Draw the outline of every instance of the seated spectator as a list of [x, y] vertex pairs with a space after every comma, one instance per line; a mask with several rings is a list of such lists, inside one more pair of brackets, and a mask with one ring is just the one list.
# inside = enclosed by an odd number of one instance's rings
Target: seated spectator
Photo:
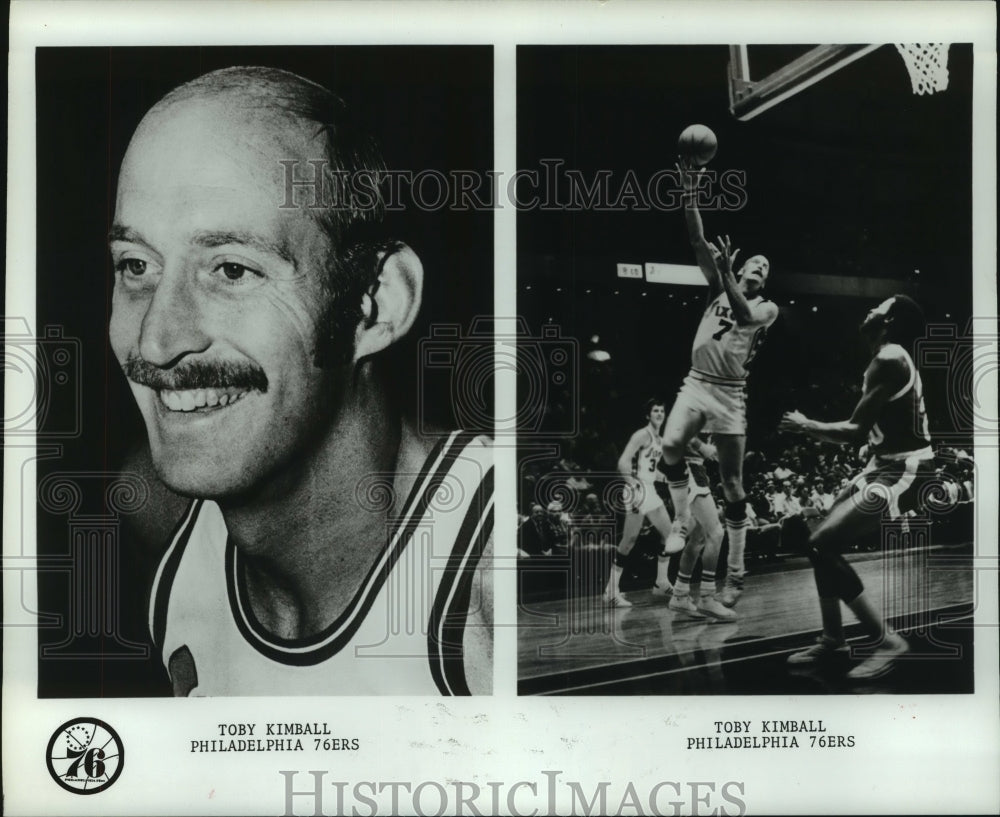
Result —
[[545, 537], [543, 555], [564, 555], [568, 553], [569, 541], [569, 516], [564, 513], [562, 503], [553, 500], [548, 506], [544, 521]]
[[791, 499], [791, 487], [789, 482], [786, 480], [781, 483], [781, 487], [770, 497], [773, 516], [777, 519], [782, 518], [794, 512], [789, 510]]
[[752, 508], [757, 519], [759, 520], [759, 524], [765, 524], [770, 523], [772, 514], [771, 507], [768, 497], [763, 492], [758, 484], [753, 487], [748, 497], [748, 507]]
[[773, 473], [775, 478], [783, 481], [788, 479], [794, 475], [794, 473], [786, 464], [784, 460], [782, 460]]
[[540, 556], [545, 555], [546, 546], [546, 525], [545, 510], [539, 503], [531, 506], [531, 513], [528, 519], [518, 530], [519, 537], [518, 550], [529, 556]]

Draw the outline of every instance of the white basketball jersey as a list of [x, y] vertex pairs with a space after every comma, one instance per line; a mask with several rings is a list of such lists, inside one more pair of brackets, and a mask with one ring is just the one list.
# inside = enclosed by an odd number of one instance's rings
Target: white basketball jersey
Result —
[[[303, 639], [281, 639], [263, 630], [248, 601], [243, 562], [227, 533], [221, 510], [213, 501], [193, 500], [156, 574], [150, 605], [149, 626], [178, 695], [209, 696], [277, 695], [468, 695], [461, 645], [479, 560], [493, 527], [493, 494], [492, 450], [487, 439], [455, 431], [436, 446], [419, 474], [400, 516], [390, 519], [385, 546], [345, 611], [321, 633]], [[384, 513], [373, 490], [371, 511]]]
[[662, 455], [662, 437], [654, 433], [647, 427], [647, 439], [634, 456], [633, 463], [633, 471], [635, 476], [643, 482], [654, 483], [658, 463]]
[[[692, 374], [698, 379], [715, 384], [740, 386], [744, 385], [748, 374], [747, 368], [758, 348], [770, 323], [742, 326], [737, 323], [732, 311], [727, 293], [723, 290], [707, 306], [695, 336], [692, 351]], [[763, 297], [759, 296], [748, 301], [752, 307], [764, 302]]]

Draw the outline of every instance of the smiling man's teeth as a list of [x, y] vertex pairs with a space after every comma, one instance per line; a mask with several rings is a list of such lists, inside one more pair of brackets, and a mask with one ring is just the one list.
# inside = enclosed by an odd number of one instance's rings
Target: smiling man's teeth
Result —
[[234, 403], [248, 393], [247, 391], [238, 391], [232, 390], [222, 391], [211, 389], [199, 389], [197, 390], [160, 390], [158, 393], [161, 401], [170, 411], [190, 412], [207, 407], [225, 406]]

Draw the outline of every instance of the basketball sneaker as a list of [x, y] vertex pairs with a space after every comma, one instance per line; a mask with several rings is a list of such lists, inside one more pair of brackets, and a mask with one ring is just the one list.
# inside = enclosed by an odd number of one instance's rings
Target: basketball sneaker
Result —
[[787, 663], [791, 665], [813, 665], [828, 662], [840, 658], [846, 658], [849, 653], [849, 649], [845, 642], [835, 640], [822, 633], [812, 646], [788, 656]]
[[850, 680], [868, 680], [880, 677], [891, 671], [897, 658], [909, 651], [909, 644], [901, 637], [896, 636], [899, 643], [885, 649], [880, 650], [852, 669], [847, 675]]
[[737, 617], [734, 611], [724, 606], [713, 596], [703, 596], [700, 597], [697, 605], [697, 609], [704, 614], [709, 617], [719, 621], [734, 621]]
[[618, 592], [610, 594], [606, 592], [602, 596], [604, 603], [613, 607], [626, 608], [634, 605]]
[[657, 596], [664, 596], [672, 595], [674, 591], [674, 586], [668, 581], [663, 582], [665, 583], [656, 582], [651, 590], [652, 595]]
[[717, 596], [722, 605], [729, 608], [733, 607], [737, 602], [743, 593], [744, 581], [744, 575], [730, 572], [726, 576], [723, 588]]
[[682, 594], [675, 593], [669, 602], [668, 609], [685, 615], [694, 619], [703, 619], [707, 616], [698, 609], [690, 593]]

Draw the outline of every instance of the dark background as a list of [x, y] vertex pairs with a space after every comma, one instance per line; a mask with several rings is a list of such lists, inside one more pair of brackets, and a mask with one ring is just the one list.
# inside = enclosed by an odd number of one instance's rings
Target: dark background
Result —
[[[728, 111], [727, 46], [600, 47], [519, 47], [518, 52], [518, 167], [541, 170], [540, 159], [560, 159], [590, 180], [600, 169], [612, 170], [612, 191], [632, 169], [642, 184], [658, 170], [674, 168], [677, 136], [688, 123], [705, 123], [718, 135], [719, 149], [710, 169], [746, 171], [747, 201], [737, 212], [702, 211], [707, 237], [730, 234], [743, 259], [760, 252], [772, 262], [766, 293], [782, 310], [754, 364], [749, 390], [749, 447], [766, 444], [783, 410], [845, 412], [853, 407], [867, 355], [856, 330], [868, 309], [883, 298], [794, 294], [781, 282], [784, 274], [891, 278], [923, 305], [929, 322], [954, 324], [961, 333], [971, 314], [972, 48], [958, 43], [950, 48], [948, 90], [934, 95], [914, 96], [903, 60], [892, 45], [882, 47], [747, 122], [737, 121]], [[610, 366], [583, 361], [577, 394], [557, 393], [541, 430], [567, 431], [566, 412], [582, 406], [577, 434], [560, 434], [562, 453], [577, 458], [581, 434], [601, 437], [586, 444], [588, 456], [599, 443], [603, 451], [589, 467], [611, 467], [630, 433], [643, 424], [641, 404], [655, 393], [670, 403], [689, 367], [691, 343], [704, 303], [706, 289], [616, 278], [616, 262], [695, 264], [681, 211], [523, 211], [518, 214], [518, 308], [536, 335], [549, 322], [579, 341], [581, 354], [598, 347], [611, 354]], [[944, 370], [923, 372], [932, 431], [952, 430]], [[751, 77], [757, 78], [806, 50], [808, 46], [750, 47]]]
[[[40, 626], [39, 696], [102, 696], [163, 694], [158, 658], [141, 660], [136, 649], [80, 622], [116, 619], [111, 629], [123, 639], [142, 646], [147, 638], [145, 601], [133, 577], [135, 551], [126, 526], [106, 529], [107, 557], [87, 567], [98, 572], [85, 576], [72, 557], [73, 547], [87, 538], [87, 514], [108, 514], [104, 493], [127, 451], [143, 439], [143, 424], [106, 340], [113, 280], [106, 239], [113, 217], [117, 171], [131, 135], [144, 113], [170, 89], [201, 74], [229, 65], [265, 65], [287, 69], [334, 90], [355, 108], [379, 141], [389, 168], [414, 171], [470, 169], [483, 174], [493, 166], [492, 51], [489, 47], [447, 47], [223, 48], [39, 48], [36, 59], [37, 119], [37, 332], [56, 325], [71, 342], [48, 341], [45, 355], [64, 347], [74, 356], [68, 388], [53, 388], [40, 423], [39, 442], [50, 439], [63, 445], [61, 456], [39, 462], [39, 487], [53, 474], [69, 472], [83, 494], [74, 512], [53, 512], [54, 502], [38, 508], [39, 602], [43, 613], [60, 617]], [[410, 207], [388, 219], [387, 233], [411, 244], [423, 261], [426, 273], [422, 316], [401, 354], [403, 375], [397, 382], [405, 410], [429, 424], [453, 427], [446, 376], [419, 384], [420, 339], [434, 322], [461, 324], [466, 332], [474, 316], [492, 314], [492, 211], [458, 212], [446, 207], [429, 213]], [[76, 606], [109, 605], [97, 613]]]

